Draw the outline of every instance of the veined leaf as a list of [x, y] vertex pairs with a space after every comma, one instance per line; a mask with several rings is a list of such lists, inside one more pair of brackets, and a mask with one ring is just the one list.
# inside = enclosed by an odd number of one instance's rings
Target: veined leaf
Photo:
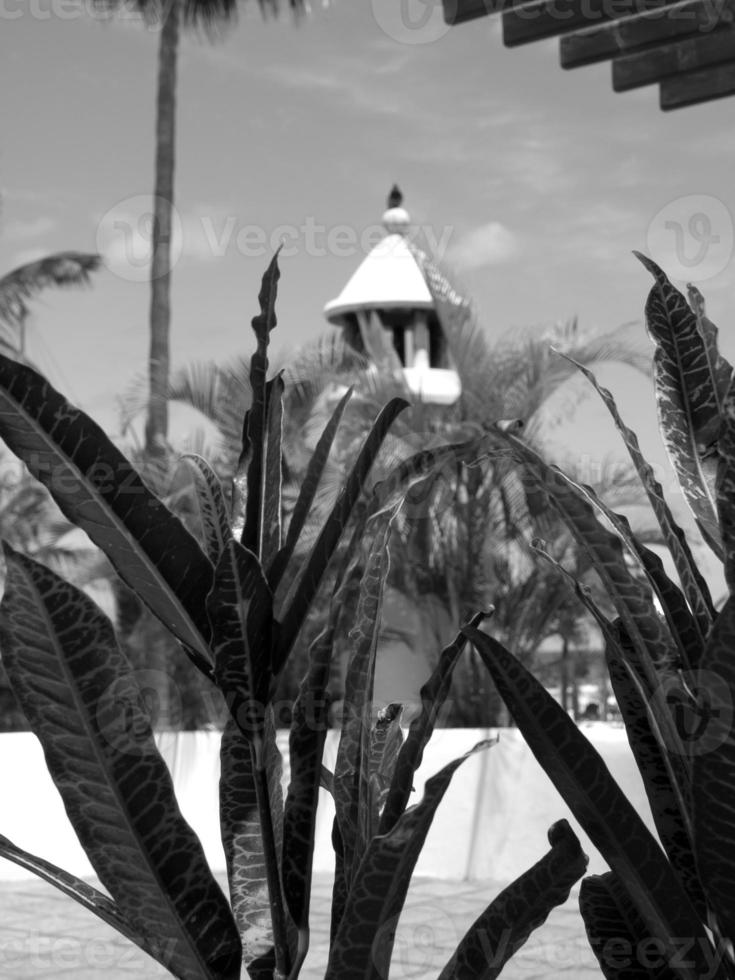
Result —
[[[273, 947], [274, 939], [267, 869], [257, 791], [253, 748], [232, 719], [228, 718], [221, 741], [220, 812], [221, 834], [226, 861], [232, 908], [242, 942], [243, 962], [254, 977], [253, 963], [268, 956]], [[267, 711], [263, 723], [263, 755], [267, 767], [271, 812], [277, 815], [282, 803], [280, 780], [282, 761], [276, 742], [271, 711]]]
[[258, 345], [250, 360], [250, 385], [253, 399], [247, 413], [243, 435], [243, 446], [237, 479], [239, 488], [242, 481], [246, 483], [245, 517], [241, 540], [242, 544], [266, 564], [263, 553], [266, 498], [265, 489], [269, 400], [279, 395], [274, 392], [274, 382], [266, 383], [268, 364], [267, 351], [271, 332], [276, 326], [275, 304], [277, 295], [277, 283], [280, 276], [276, 252], [263, 277], [259, 297], [260, 313], [251, 321]]
[[671, 866], [639, 815], [615, 782], [598, 753], [560, 706], [534, 677], [495, 639], [470, 627], [462, 630], [476, 646], [510, 712], [523, 734], [531, 750], [592, 842], [625, 885], [652, 935], [661, 941], [666, 955], [673, 957], [675, 949], [673, 937], [692, 937], [697, 945], [689, 965], [678, 969], [679, 976], [694, 980], [703, 974], [706, 951], [712, 951], [705, 930]]
[[706, 636], [715, 617], [715, 611], [708, 586], [698, 568], [683, 531], [676, 522], [665, 499], [662, 487], [655, 477], [653, 469], [642, 454], [636, 434], [624, 423], [611, 392], [599, 384], [594, 374], [587, 368], [566, 355], [560, 354], [577, 368], [592, 384], [608, 409], [623, 440], [646, 493], [675, 566], [683, 590], [697, 624], [702, 641]]
[[658, 941], [654, 939], [652, 944], [648, 943], [647, 929], [638, 915], [632, 902], [619, 880], [611, 871], [601, 875], [588, 876], [582, 882], [579, 899], [580, 911], [585, 924], [588, 938], [606, 980], [649, 980], [653, 975], [658, 980], [674, 980], [677, 974], [664, 966], [665, 962], [659, 951]]
[[[708, 371], [712, 388], [717, 405], [717, 413], [721, 416], [723, 411], [724, 395], [732, 381], [733, 375], [733, 369], [729, 362], [723, 357], [718, 348], [718, 328], [706, 317], [705, 301], [699, 289], [691, 283], [687, 283], [687, 292], [689, 305], [696, 319], [698, 331], [703, 340]], [[712, 423], [713, 428], [717, 429], [716, 423]]]
[[368, 821], [366, 840], [371, 839], [378, 831], [380, 814], [385, 804], [397, 761], [403, 742], [403, 734], [401, 726], [402, 704], [391, 703], [379, 711], [370, 734], [370, 750], [368, 768], [369, 796]]
[[404, 903], [414, 868], [436, 812], [454, 773], [467, 757], [495, 742], [485, 741], [477, 744], [463, 756], [452, 761], [426, 782], [422, 800], [403, 814], [390, 832], [372, 839], [362, 857], [347, 898], [345, 910], [332, 944], [325, 980], [383, 980], [388, 974], [397, 921]]
[[495, 980], [505, 964], [524, 944], [532, 932], [544, 923], [551, 910], [567, 901], [572, 886], [584, 874], [589, 860], [581, 849], [579, 841], [566, 820], [560, 820], [551, 827], [548, 833], [551, 849], [543, 858], [506, 888], [499, 895], [475, 921], [461, 941], [455, 952], [439, 976], [438, 980]]
[[641, 543], [633, 532], [626, 516], [612, 511], [589, 486], [580, 486], [581, 490], [590, 502], [609, 522], [645, 572], [664, 613], [674, 645], [678, 648], [681, 666], [687, 668], [697, 663], [703, 651], [706, 634], [702, 634], [679, 589], [666, 575], [661, 557]]
[[330, 923], [330, 948], [332, 947], [343, 915], [349, 892], [344, 860], [344, 855], [338, 821], [335, 815], [332, 826], [331, 840], [335, 856], [335, 873], [332, 897]]
[[192, 478], [206, 553], [212, 565], [216, 566], [227, 543], [233, 537], [222, 486], [218, 477], [207, 461], [195, 454], [186, 454], [181, 458]]
[[313, 863], [318, 794], [322, 776], [322, 757], [328, 726], [328, 705], [326, 697], [334, 640], [334, 625], [331, 621], [311, 645], [309, 666], [293, 708], [289, 745], [291, 776], [284, 809], [282, 874], [284, 897], [290, 914], [299, 932], [297, 960], [299, 967], [309, 948], [309, 908]]
[[293, 554], [308, 516], [330, 453], [341, 420], [348, 402], [353, 392], [353, 388], [349, 388], [338, 404], [320, 437], [308, 465], [290, 521], [285, 543], [276, 556], [268, 572], [268, 580], [271, 588], [275, 591]]
[[81, 879], [43, 859], [16, 846], [7, 838], [0, 834], [0, 856], [35, 874], [87, 909], [153, 957], [157, 959], [157, 949], [155, 945], [149, 948], [146, 937], [140, 935], [122, 915], [116, 904], [111, 898]]
[[393, 421], [409, 405], [404, 399], [394, 398], [384, 407], [378, 416], [358, 455], [357, 459], [313, 548], [304, 570], [298, 580], [293, 595], [286, 598], [273, 671], [277, 676], [286, 661], [331, 558], [363, 489], [368, 474]]
[[342, 726], [334, 772], [334, 792], [336, 815], [342, 843], [346, 878], [349, 886], [355, 872], [356, 864], [367, 842], [369, 805], [369, 769], [375, 659], [380, 628], [384, 585], [388, 574], [389, 560], [388, 544], [394, 512], [384, 513], [374, 519], [377, 526], [370, 546], [370, 551], [362, 578], [354, 626], [349, 635], [351, 650], [346, 671]]
[[[260, 871], [259, 859], [265, 869], [273, 931], [273, 957], [277, 974], [288, 974], [291, 952], [289, 945], [288, 922], [284, 912], [279, 861], [282, 849], [283, 799], [280, 781], [280, 755], [276, 746], [270, 702], [272, 635], [272, 596], [260, 564], [254, 555], [234, 539], [227, 544], [216, 570], [214, 588], [207, 602], [213, 629], [216, 677], [229, 708], [229, 739], [221, 757], [221, 797], [223, 801], [223, 836], [230, 836], [229, 851], [234, 861], [247, 859], [238, 854], [238, 842], [242, 830], [245, 851], [252, 848], [253, 824], [238, 807], [237, 787], [250, 778], [253, 788], [262, 843], [261, 850], [252, 854], [248, 874]], [[259, 977], [270, 962], [270, 951], [259, 949], [265, 940], [259, 915], [262, 904], [261, 890], [257, 888], [252, 898], [256, 909], [251, 908], [249, 896], [238, 899], [242, 908], [241, 927], [253, 940], [245, 940], [258, 955], [247, 965], [253, 977]], [[249, 745], [245, 747], [232, 729], [232, 722]], [[244, 803], [251, 812], [253, 798], [247, 798]], [[228, 788], [231, 779], [235, 788]]]
[[554, 568], [564, 579], [569, 587], [593, 617], [597, 623], [603, 636], [607, 642], [616, 643], [616, 638], [611, 624], [592, 597], [590, 589], [577, 580], [563, 565], [544, 548], [543, 543], [540, 539], [534, 539], [531, 543], [532, 550]]
[[508, 451], [496, 447], [484, 436], [460, 443], [443, 445], [417, 452], [394, 467], [386, 478], [375, 485], [369, 503], [369, 513], [373, 515], [386, 508], [391, 508], [403, 501], [412, 487], [438, 472], [449, 463], [454, 467], [460, 464], [472, 465], [489, 456], [496, 457], [509, 455]]
[[649, 334], [655, 342], [654, 368], [659, 421], [665, 445], [687, 501], [707, 542], [721, 558], [722, 552], [713, 488], [714, 478], [713, 465], [706, 457], [718, 436], [722, 404], [732, 375], [732, 368], [717, 352], [710, 336], [705, 340], [695, 315], [680, 292], [674, 288], [660, 268], [652, 261], [639, 253], [634, 253], [657, 280], [646, 303], [646, 321]]
[[659, 680], [655, 665], [670, 663], [673, 652], [672, 640], [653, 604], [650, 589], [643, 583], [633, 577], [626, 565], [620, 538], [605, 528], [595, 516], [593, 508], [580, 488], [557, 468], [549, 466], [532, 448], [511, 433], [496, 431], [496, 437], [510, 446], [516, 458], [524, 467], [528, 475], [547, 495], [554, 508], [571, 532], [581, 550], [589, 559], [630, 635], [651, 691], [657, 688]]
[[284, 383], [281, 372], [268, 384], [265, 457], [262, 492], [262, 500], [261, 561], [264, 569], [268, 569], [281, 547], [282, 519], [281, 511], [282, 501], [282, 451]]
[[[436, 721], [449, 693], [452, 673], [467, 642], [466, 638], [461, 632], [441, 653], [436, 667], [420, 691], [422, 707], [421, 713], [411, 723], [407, 737], [400, 750], [380, 822], [379, 833], [384, 834], [390, 831], [406, 808], [413, 786], [413, 778], [423, 759], [423, 752], [433, 733]], [[477, 628], [488, 614], [477, 613], [469, 624]]]
[[715, 623], [696, 678], [692, 682], [697, 703], [694, 723], [688, 732], [692, 754], [693, 814], [696, 860], [704, 890], [716, 919], [720, 936], [735, 937], [735, 895], [732, 884], [735, 879], [735, 823], [732, 816], [735, 811], [735, 729], [733, 725], [735, 681], [735, 662], [732, 657], [735, 640], [735, 598], [730, 596]]
[[625, 725], [627, 737], [643, 782], [659, 838], [702, 921], [707, 921], [707, 911], [701, 884], [696, 871], [693, 848], [693, 831], [691, 817], [691, 774], [684, 758], [651, 724], [656, 715], [625, 664], [626, 637], [620, 631], [616, 641], [606, 643], [605, 655], [612, 687]]
[[230, 714], [243, 732], [255, 744], [258, 751], [272, 674], [270, 670], [272, 614], [272, 596], [257, 557], [232, 538], [226, 545], [215, 572], [214, 587], [206, 603], [214, 633], [213, 644], [217, 682], [224, 695]]
[[0, 437], [28, 468], [32, 475], [46, 486], [65, 516], [86, 532], [94, 543], [104, 552], [121, 578], [184, 645], [198, 667], [211, 677], [205, 598], [212, 584], [213, 570], [193, 536], [162, 502], [149, 491], [131, 464], [116, 448], [97, 424], [71, 405], [34, 370], [0, 355]]
[[717, 505], [724, 550], [724, 567], [725, 577], [730, 593], [735, 592], [735, 383], [727, 392], [725, 400], [718, 443], [717, 494]]
[[157, 751], [133, 672], [116, 644], [111, 624], [86, 595], [6, 545], [7, 579], [0, 615], [3, 662], [27, 720], [42, 744], [48, 769], [63, 799], [69, 818], [98, 876], [132, 929], [145, 938], [146, 948], [176, 976], [190, 980], [238, 980], [240, 965], [240, 941], [226, 900], [209, 869], [200, 843], [179, 812], [169, 771]]

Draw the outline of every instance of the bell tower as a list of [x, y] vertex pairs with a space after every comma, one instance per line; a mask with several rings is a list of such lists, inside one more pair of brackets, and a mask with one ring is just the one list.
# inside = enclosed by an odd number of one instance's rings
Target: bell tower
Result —
[[380, 370], [385, 362], [386, 345], [391, 345], [400, 362], [407, 387], [416, 398], [430, 404], [451, 405], [460, 397], [461, 386], [427, 281], [425, 268], [430, 259], [410, 241], [411, 218], [403, 206], [403, 195], [395, 184], [390, 192], [382, 221], [386, 234], [365, 258], [338, 296], [326, 305], [324, 311], [327, 320], [343, 329], [346, 341], [358, 350], [366, 353]]

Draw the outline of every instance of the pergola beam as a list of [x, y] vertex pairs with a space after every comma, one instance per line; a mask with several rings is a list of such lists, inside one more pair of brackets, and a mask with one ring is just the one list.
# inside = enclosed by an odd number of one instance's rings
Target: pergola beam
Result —
[[589, 27], [590, 23], [611, 22], [647, 10], [654, 10], [660, 15], [661, 8], [670, 4], [673, 0], [534, 0], [528, 4], [507, 6], [502, 15], [503, 39], [506, 46], [511, 47], [565, 34], [570, 32]]
[[617, 93], [658, 82], [669, 77], [729, 62], [735, 60], [735, 32], [729, 27], [708, 35], [700, 35], [657, 46], [650, 49], [616, 58], [612, 65], [613, 88]]
[[661, 108], [667, 110], [735, 94], [735, 0], [630, 0], [443, 0], [445, 21], [450, 24], [458, 24], [490, 14], [501, 15], [504, 44], [509, 47], [560, 36], [561, 65], [566, 69], [609, 60], [613, 63], [613, 89], [620, 92], [657, 82], [661, 84]]
[[569, 69], [607, 60], [670, 40], [700, 33], [710, 33], [717, 23], [723, 23], [725, 19], [735, 17], [735, 0], [723, 0], [718, 19], [714, 17], [712, 8], [698, 0], [686, 0], [664, 7], [576, 31], [561, 38], [560, 53], [562, 67]]
[[735, 94], [735, 62], [712, 68], [686, 73], [663, 80], [660, 86], [660, 108], [666, 111], [694, 105]]

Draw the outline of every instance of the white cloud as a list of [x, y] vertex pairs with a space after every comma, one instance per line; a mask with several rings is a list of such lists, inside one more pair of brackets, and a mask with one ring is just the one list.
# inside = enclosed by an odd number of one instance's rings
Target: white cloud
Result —
[[465, 234], [450, 248], [448, 258], [464, 272], [490, 265], [497, 265], [516, 257], [520, 250], [519, 242], [515, 234], [499, 222], [493, 221], [480, 226]]

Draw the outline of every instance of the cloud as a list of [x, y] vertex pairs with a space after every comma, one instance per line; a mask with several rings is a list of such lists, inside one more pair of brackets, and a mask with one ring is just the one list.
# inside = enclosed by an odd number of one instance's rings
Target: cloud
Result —
[[465, 234], [450, 248], [448, 258], [462, 270], [467, 271], [481, 268], [490, 265], [498, 265], [519, 255], [520, 248], [517, 236], [501, 223], [493, 221], [478, 227]]

